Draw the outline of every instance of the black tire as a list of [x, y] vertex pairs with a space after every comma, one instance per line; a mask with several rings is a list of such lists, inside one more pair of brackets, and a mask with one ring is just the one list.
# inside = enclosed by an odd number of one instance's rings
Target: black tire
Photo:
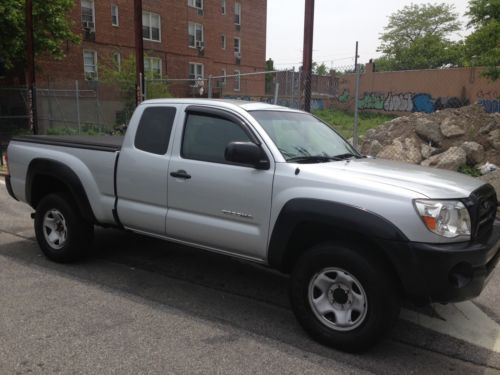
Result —
[[[359, 249], [345, 244], [336, 244], [326, 243], [314, 247], [308, 250], [297, 260], [291, 276], [290, 285], [290, 297], [292, 308], [299, 322], [308, 334], [317, 341], [325, 345], [349, 352], [357, 352], [365, 350], [374, 345], [391, 327], [399, 315], [400, 303], [395, 280], [387, 268], [374, 257]], [[352, 325], [345, 328], [336, 324], [336, 314], [328, 312], [322, 315], [316, 302], [325, 297], [329, 305], [322, 303], [321, 306], [327, 306], [326, 311], [334, 305], [337, 312], [345, 308], [349, 309], [354, 294], [366, 297], [358, 299], [365, 302], [358, 305], [365, 306], [357, 311], [347, 313], [350, 317], [346, 325]], [[350, 294], [346, 292], [335, 295], [338, 284], [327, 287], [328, 293], [325, 293], [315, 286], [320, 274], [329, 276], [324, 280], [341, 280], [335, 271], [330, 271], [325, 274], [321, 271], [334, 269], [346, 270], [338, 273], [355, 281], [351, 285], [359, 283], [361, 288], [353, 286]], [[343, 298], [339, 304], [335, 296]]]
[[[73, 200], [69, 194], [61, 193], [47, 195], [41, 199], [36, 208], [34, 224], [36, 237], [39, 245], [45, 256], [51, 260], [61, 263], [66, 263], [74, 261], [81, 258], [89, 247], [93, 238], [93, 224], [84, 220], [80, 214]], [[44, 223], [45, 216], [52, 226], [54, 221], [58, 229], [54, 231], [55, 236], [60, 238], [51, 243], [49, 239], [53, 229], [48, 228]]]

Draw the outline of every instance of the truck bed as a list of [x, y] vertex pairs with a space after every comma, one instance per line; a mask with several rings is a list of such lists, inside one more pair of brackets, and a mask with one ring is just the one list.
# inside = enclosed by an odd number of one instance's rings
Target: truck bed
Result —
[[124, 136], [47, 136], [37, 135], [35, 136], [21, 136], [12, 138], [12, 141], [25, 142], [67, 147], [78, 148], [110, 152], [115, 152], [120, 150], [123, 142]]

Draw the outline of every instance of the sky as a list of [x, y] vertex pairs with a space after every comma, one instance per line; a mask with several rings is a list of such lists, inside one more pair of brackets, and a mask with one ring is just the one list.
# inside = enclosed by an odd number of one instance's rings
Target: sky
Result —
[[[376, 51], [379, 44], [379, 36], [387, 24], [389, 15], [407, 5], [429, 3], [445, 3], [453, 5], [461, 20], [465, 24], [467, 20], [464, 14], [467, 9], [468, 0], [442, 0], [438, 1], [426, 0], [315, 0], [315, 19], [313, 53], [313, 60], [319, 63], [324, 62], [329, 68], [350, 65], [354, 65], [355, 42], [359, 40], [359, 47], [360, 63], [366, 63], [370, 59], [381, 55]], [[266, 57], [274, 59], [276, 69], [282, 69], [300, 66], [302, 59], [304, 14], [305, 0], [267, 0], [267, 46]], [[458, 39], [468, 34], [464, 25], [462, 32], [453, 39]]]

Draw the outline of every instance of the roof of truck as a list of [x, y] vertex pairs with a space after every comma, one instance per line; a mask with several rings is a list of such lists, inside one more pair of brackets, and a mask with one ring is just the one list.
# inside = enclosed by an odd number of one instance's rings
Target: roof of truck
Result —
[[251, 101], [232, 99], [214, 99], [192, 98], [179, 98], [173, 99], [169, 98], [167, 99], [154, 99], [145, 101], [141, 104], [182, 104], [205, 105], [213, 105], [229, 107], [236, 106], [248, 111], [260, 110], [297, 111], [297, 110], [281, 106], [269, 104], [264, 102], [256, 101]]

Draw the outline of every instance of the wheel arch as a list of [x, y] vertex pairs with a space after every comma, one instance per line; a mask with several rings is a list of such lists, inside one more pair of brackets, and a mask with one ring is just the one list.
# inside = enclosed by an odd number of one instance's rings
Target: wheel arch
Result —
[[65, 192], [69, 193], [85, 221], [98, 224], [92, 209], [86, 192], [79, 178], [71, 168], [61, 162], [54, 160], [42, 158], [32, 159], [29, 165], [26, 178], [26, 200], [34, 210], [43, 197], [49, 194], [59, 192]]
[[408, 241], [407, 237], [393, 224], [386, 219], [374, 213], [355, 206], [329, 201], [313, 199], [294, 199], [285, 204], [277, 219], [272, 233], [268, 251], [268, 259], [269, 265], [285, 273], [290, 273], [297, 259], [309, 248], [320, 243], [333, 241], [352, 244], [354, 249], [370, 249], [392, 272], [401, 281], [398, 269], [390, 254], [390, 250], [384, 248], [379, 240], [400, 241]]

